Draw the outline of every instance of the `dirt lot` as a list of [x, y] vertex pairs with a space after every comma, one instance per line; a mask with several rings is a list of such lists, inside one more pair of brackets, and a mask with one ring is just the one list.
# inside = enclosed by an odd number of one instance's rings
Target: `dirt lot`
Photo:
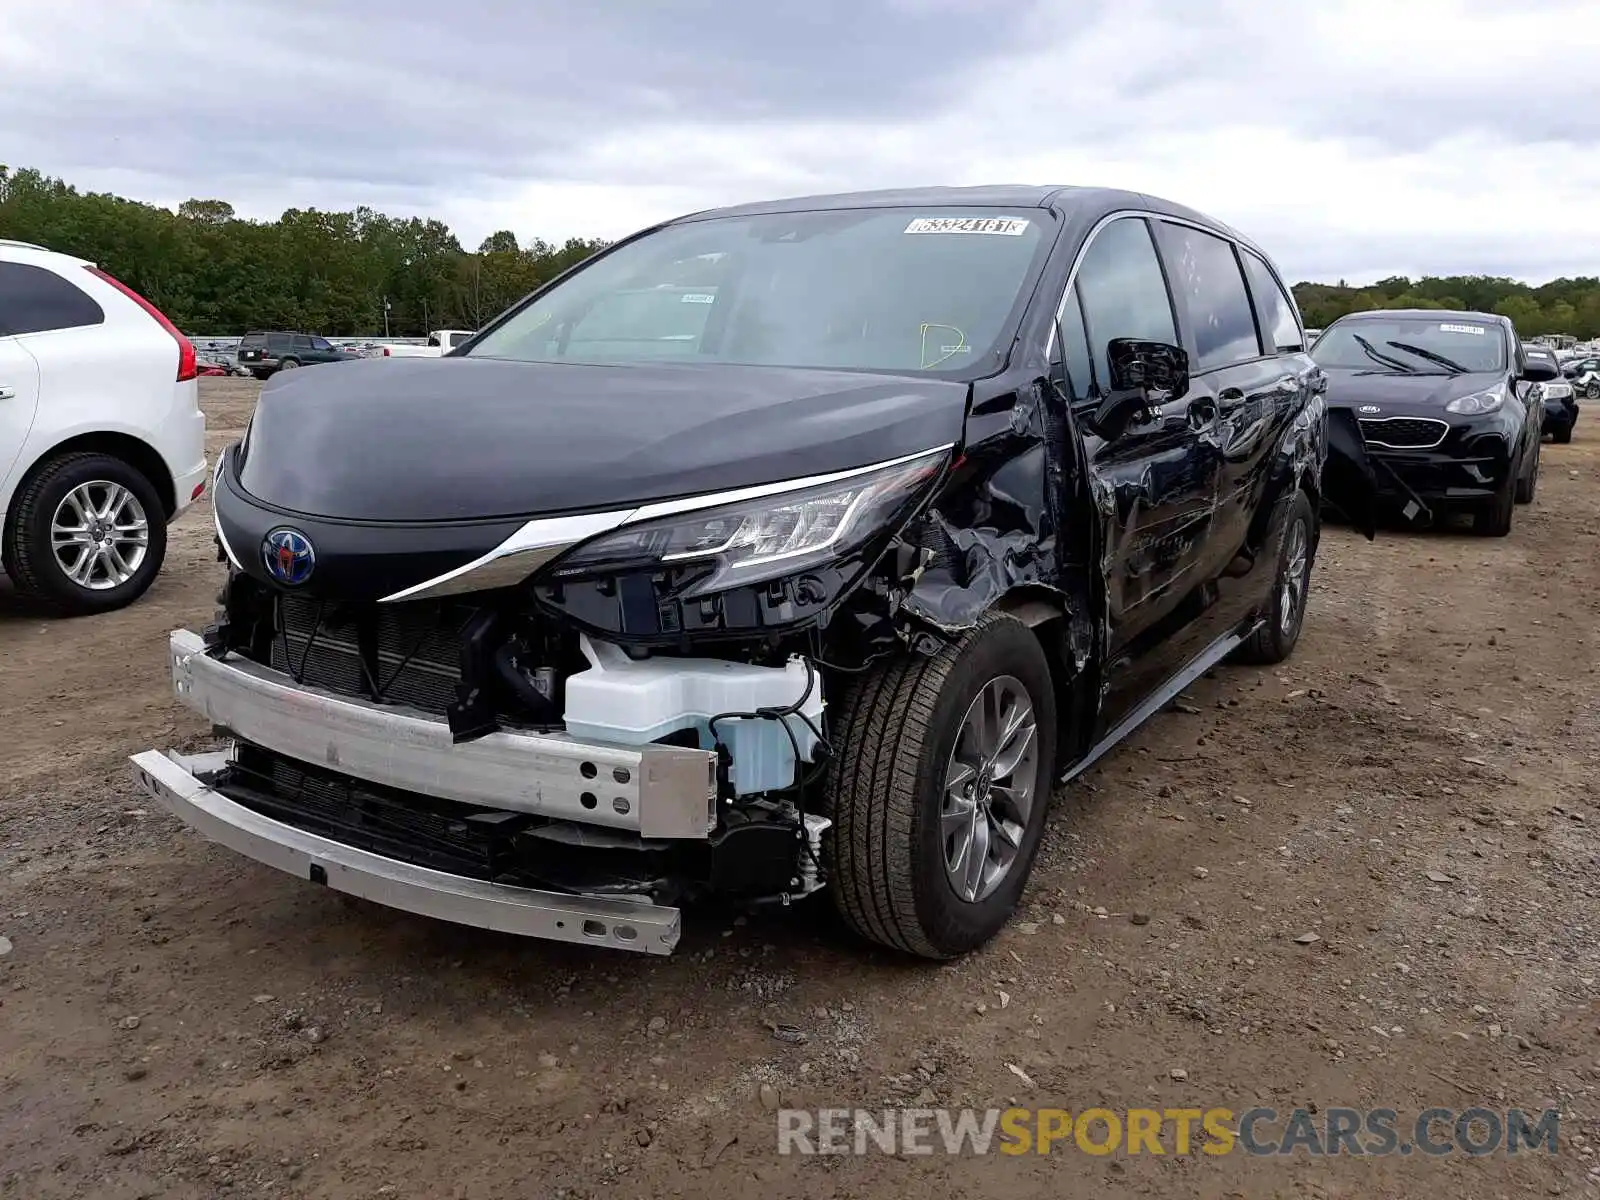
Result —
[[[94, 620], [48, 622], [0, 602], [0, 933], [0, 1098], [0, 1197], [178, 1197], [901, 1196], [920, 1186], [951, 1196], [1500, 1196], [1596, 1194], [1600, 845], [1594, 776], [1600, 753], [1596, 629], [1600, 622], [1600, 441], [1592, 425], [1571, 447], [1545, 446], [1540, 494], [1508, 540], [1390, 533], [1374, 545], [1336, 528], [1326, 536], [1305, 637], [1286, 670], [1221, 669], [1059, 799], [1028, 898], [1012, 929], [985, 953], [943, 968], [897, 962], [852, 942], [819, 906], [773, 917], [691, 912], [678, 956], [666, 961], [493, 937], [349, 901], [206, 845], [134, 791], [125, 755], [152, 746], [204, 746], [208, 730], [170, 699], [162, 645], [169, 627], [207, 620], [219, 578], [205, 508], [185, 516], [158, 586], [132, 610]], [[1392, 1107], [1405, 1123], [1426, 1107], [1561, 1108], [1561, 1153], [1364, 1159], [1140, 1154], [1093, 1157], [1067, 1145], [1047, 1157], [779, 1157], [773, 1103], [803, 1107], [943, 1106]], [[242, 431], [256, 385], [205, 381], [213, 454]], [[780, 1041], [772, 1025], [796, 1025], [805, 1041]]]

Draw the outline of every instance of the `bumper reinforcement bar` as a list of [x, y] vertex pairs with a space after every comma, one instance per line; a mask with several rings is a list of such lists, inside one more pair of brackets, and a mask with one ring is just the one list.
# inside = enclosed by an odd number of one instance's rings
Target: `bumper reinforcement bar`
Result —
[[646, 838], [706, 840], [716, 820], [716, 754], [695, 748], [649, 744], [636, 746], [584, 742], [565, 734], [501, 730], [469, 743], [455, 744], [446, 722], [423, 713], [334, 694], [296, 683], [284, 674], [233, 654], [222, 661], [207, 655], [201, 636], [181, 629], [168, 636], [175, 697], [230, 734], [290, 758], [370, 782], [462, 803], [635, 832]]
[[185, 757], [151, 750], [132, 756], [143, 786], [153, 799], [208, 839], [281, 871], [393, 908], [479, 928], [544, 939], [596, 945], [659, 955], [671, 954], [681, 936], [680, 910], [643, 901], [583, 896], [498, 885], [415, 866], [333, 841], [263, 816], [215, 791], [206, 781], [227, 766], [228, 756], [222, 752]]

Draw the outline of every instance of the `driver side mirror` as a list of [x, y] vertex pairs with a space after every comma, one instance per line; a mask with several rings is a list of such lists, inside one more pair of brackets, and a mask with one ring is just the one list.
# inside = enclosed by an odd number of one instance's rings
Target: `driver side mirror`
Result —
[[1531, 359], [1526, 361], [1520, 376], [1523, 380], [1533, 382], [1545, 382], [1557, 379], [1560, 375], [1559, 369], [1546, 362]]
[[1110, 388], [1090, 419], [1095, 432], [1107, 440], [1113, 440], [1125, 433], [1135, 420], [1169, 401], [1182, 398], [1189, 389], [1189, 361], [1186, 351], [1178, 346], [1162, 342], [1116, 337], [1108, 343], [1107, 355], [1110, 378]]

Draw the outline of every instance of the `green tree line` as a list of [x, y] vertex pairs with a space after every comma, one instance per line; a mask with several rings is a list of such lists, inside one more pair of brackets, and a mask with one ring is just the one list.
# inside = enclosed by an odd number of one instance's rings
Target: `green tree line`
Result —
[[[103, 193], [85, 193], [38, 170], [0, 168], [0, 236], [32, 242], [95, 261], [159, 305], [182, 329], [197, 335], [239, 333], [251, 328], [301, 329], [335, 336], [382, 333], [386, 303], [391, 334], [417, 336], [433, 328], [475, 328], [547, 280], [608, 244], [600, 240], [570, 239], [558, 247], [539, 238], [523, 247], [511, 231], [495, 232], [470, 252], [441, 221], [391, 217], [364, 207], [343, 213], [291, 208], [273, 222], [242, 220], [225, 200], [192, 199], [171, 210]], [[1536, 287], [1503, 277], [1465, 276], [1384, 279], [1363, 287], [1300, 281], [1292, 288], [1308, 326], [1321, 327], [1350, 312], [1379, 308], [1465, 309], [1506, 314], [1522, 334], [1565, 333], [1584, 339], [1600, 337], [1600, 277], [1562, 278]]]
[[1600, 336], [1600, 277], [1561, 278], [1535, 287], [1505, 277], [1483, 276], [1420, 277], [1391, 277], [1363, 287], [1300, 282], [1292, 288], [1308, 327], [1324, 327], [1347, 313], [1384, 308], [1440, 309], [1491, 312], [1509, 317], [1521, 335], [1569, 334], [1584, 340]]
[[473, 252], [466, 251], [441, 221], [391, 217], [364, 207], [342, 213], [292, 208], [270, 223], [239, 218], [229, 202], [192, 198], [174, 211], [104, 193], [86, 193], [35, 170], [0, 167], [0, 237], [30, 242], [91, 260], [151, 300], [185, 331], [194, 335], [232, 335], [254, 328], [305, 330], [333, 336], [382, 334], [387, 301], [388, 331], [394, 336], [417, 336], [435, 328], [476, 328], [544, 282], [604, 246], [604, 241], [571, 239], [558, 246], [537, 239], [524, 247], [510, 230], [493, 233]]

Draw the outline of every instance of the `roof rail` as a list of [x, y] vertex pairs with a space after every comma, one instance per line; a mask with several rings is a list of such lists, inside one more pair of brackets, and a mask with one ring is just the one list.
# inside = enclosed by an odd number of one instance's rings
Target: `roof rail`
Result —
[[44, 250], [48, 248], [36, 244], [14, 239], [0, 238], [0, 246], [5, 246], [25, 249]]

